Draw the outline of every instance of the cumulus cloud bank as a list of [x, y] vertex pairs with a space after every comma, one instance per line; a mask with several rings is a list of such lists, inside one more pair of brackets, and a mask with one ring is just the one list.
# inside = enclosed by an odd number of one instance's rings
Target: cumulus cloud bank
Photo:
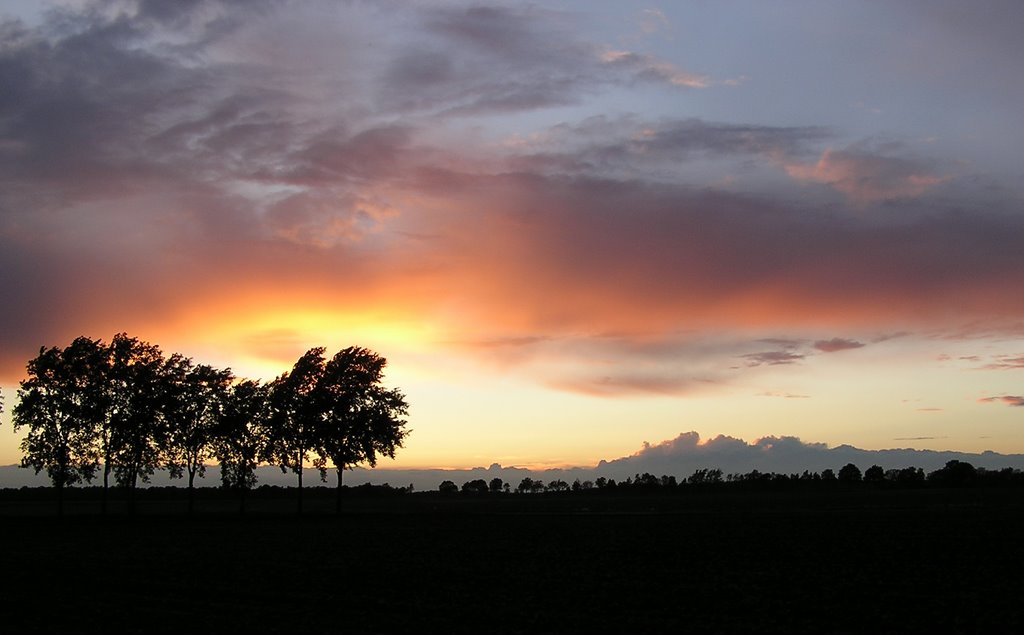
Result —
[[745, 474], [754, 470], [789, 474], [830, 469], [836, 472], [847, 463], [853, 463], [863, 470], [875, 464], [889, 470], [917, 466], [927, 472], [942, 468], [949, 460], [957, 460], [988, 469], [1016, 468], [1024, 470], [1024, 454], [976, 453], [906, 449], [865, 450], [848, 445], [831, 447], [822, 443], [805, 442], [795, 437], [766, 437], [750, 442], [738, 438], [723, 436], [702, 440], [697, 432], [689, 432], [656, 444], [646, 444], [634, 454], [613, 460], [601, 461], [599, 465], [547, 470], [529, 470], [495, 464], [470, 470], [356, 470], [348, 480], [354, 484], [363, 482], [400, 484], [413, 483], [419, 489], [435, 489], [442, 480], [451, 480], [459, 485], [469, 480], [501, 478], [515, 487], [524, 476], [544, 480], [593, 480], [600, 476], [620, 480], [645, 473], [676, 476], [680, 481], [700, 469], [721, 469], [724, 474]]
[[[795, 437], [765, 437], [751, 442], [723, 435], [703, 441], [697, 432], [689, 432], [656, 444], [645, 443], [635, 454], [612, 460], [602, 460], [595, 466], [582, 466], [543, 470], [493, 464], [488, 467], [455, 470], [437, 469], [356, 469], [345, 473], [345, 483], [353, 486], [365, 483], [402, 487], [412, 484], [415, 490], [434, 490], [445, 479], [460, 485], [471, 480], [500, 478], [514, 488], [524, 478], [540, 479], [544, 482], [560, 479], [570, 483], [574, 480], [594, 480], [599, 477], [621, 480], [645, 473], [657, 476], [670, 475], [682, 480], [700, 469], [721, 469], [724, 474], [744, 474], [754, 471], [790, 474], [831, 469], [836, 472], [849, 462], [863, 470], [875, 464], [889, 470], [917, 466], [927, 472], [942, 468], [948, 461], [957, 460], [988, 469], [1016, 468], [1024, 470], [1024, 454], [976, 453], [905, 449], [866, 450], [847, 445], [830, 447], [822, 443], [804, 442]], [[0, 487], [43, 486], [48, 484], [45, 475], [33, 475], [32, 471], [7, 465], [0, 468]], [[296, 482], [293, 474], [284, 474], [275, 467], [261, 467], [258, 472], [259, 483], [292, 487]], [[201, 486], [218, 486], [219, 479], [208, 477], [197, 482]], [[163, 482], [165, 474], [161, 472], [155, 477], [154, 485], [177, 484], [172, 481]], [[930, 439], [935, 437], [918, 437], [907, 441]]]

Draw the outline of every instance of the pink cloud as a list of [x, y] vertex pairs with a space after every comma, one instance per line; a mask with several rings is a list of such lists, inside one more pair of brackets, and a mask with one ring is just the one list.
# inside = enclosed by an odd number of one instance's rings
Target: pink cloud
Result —
[[1009, 370], [1024, 369], [1024, 355], [997, 355], [994, 362], [984, 365], [982, 368], [986, 370]]
[[977, 401], [984, 403], [993, 403], [1000, 402], [1012, 407], [1024, 407], [1024, 396], [1018, 396], [1005, 395], [1001, 396], [982, 398]]
[[795, 179], [825, 184], [840, 192], [856, 203], [864, 204], [895, 199], [915, 198], [920, 196], [933, 187], [945, 181], [946, 177], [938, 176], [922, 165], [912, 160], [849, 149], [845, 150], [826, 150], [815, 164], [789, 163], [785, 167], [788, 174]]

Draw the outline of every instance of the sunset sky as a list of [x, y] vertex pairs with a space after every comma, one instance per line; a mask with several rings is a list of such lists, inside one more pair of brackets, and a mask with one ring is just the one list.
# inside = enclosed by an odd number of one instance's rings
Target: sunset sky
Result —
[[412, 434], [391, 467], [547, 466], [592, 465], [692, 431], [748, 439], [785, 434], [828, 445], [1024, 453], [1024, 4], [1018, 0], [622, 2], [420, 2], [68, 0], [43, 3], [3, 1], [0, 28], [0, 383], [4, 397], [0, 465], [21, 458], [9, 418], [18, 382], [40, 346], [65, 346], [79, 334], [108, 340], [120, 331], [251, 378], [272, 379], [312, 346], [371, 348], [389, 359], [387, 383], [407, 393]]

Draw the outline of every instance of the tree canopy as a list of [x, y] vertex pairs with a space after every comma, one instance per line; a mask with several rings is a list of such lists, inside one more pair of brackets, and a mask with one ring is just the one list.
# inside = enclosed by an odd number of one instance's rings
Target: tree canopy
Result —
[[244, 509], [245, 492], [256, 484], [255, 471], [261, 460], [261, 455], [268, 443], [269, 387], [256, 381], [244, 380], [231, 387], [226, 396], [214, 438], [216, 458], [220, 462], [222, 483], [226, 487], [239, 491]]
[[297, 474], [301, 505], [302, 472], [306, 462], [311, 462], [325, 481], [329, 463], [337, 470], [339, 497], [343, 471], [361, 463], [375, 466], [378, 456], [393, 457], [408, 433], [405, 429], [408, 405], [399, 389], [387, 389], [381, 385], [386, 359], [362, 347], [346, 347], [329, 360], [325, 359], [323, 346], [308, 350], [296, 363], [290, 371], [280, 376], [271, 385], [271, 428], [267, 456], [284, 470], [290, 469]]
[[[96, 442], [98, 426], [104, 417], [106, 400], [101, 381], [105, 367], [105, 357], [101, 343], [81, 336], [66, 348], [41, 348], [39, 355], [27, 363], [28, 378], [20, 383], [18, 404], [13, 408], [13, 422], [15, 431], [27, 426], [28, 432], [20, 445], [23, 452], [22, 466], [31, 467], [38, 473], [44, 469], [59, 493], [63, 488], [84, 481], [91, 481], [99, 464], [99, 449]], [[59, 494], [59, 506], [63, 502]]]
[[379, 456], [393, 457], [409, 432], [405, 429], [408, 406], [400, 390], [381, 386], [386, 359], [362, 347], [347, 347], [327, 361], [323, 346], [308, 350], [289, 370], [268, 384], [250, 380], [236, 380], [231, 371], [197, 363], [178, 353], [167, 356], [155, 345], [119, 332], [109, 344], [82, 336], [65, 348], [41, 348], [38, 356], [27, 363], [28, 378], [21, 382], [14, 417], [14, 429], [29, 428], [22, 442], [23, 466], [46, 472], [57, 489], [92, 479], [102, 464], [105, 493], [109, 475], [131, 492], [140, 480], [146, 482], [157, 468], [166, 468], [172, 477], [188, 477], [190, 505], [196, 476], [203, 477], [208, 461], [220, 461], [223, 485], [243, 492], [256, 484], [255, 469], [263, 461], [297, 473], [301, 500], [302, 472], [308, 462], [318, 469], [324, 481], [329, 466], [337, 469], [339, 496], [342, 471], [363, 463], [375, 466]]
[[342, 471], [363, 463], [375, 466], [379, 455], [393, 458], [408, 433], [405, 429], [408, 406], [402, 393], [397, 389], [388, 389], [381, 386], [386, 359], [364, 348], [350, 347], [338, 352], [325, 366], [315, 389], [315, 399], [322, 429], [317, 449], [319, 455], [335, 466], [340, 482]]
[[167, 400], [165, 414], [166, 431], [165, 460], [172, 479], [188, 475], [189, 509], [192, 510], [195, 477], [204, 475], [207, 461], [213, 459], [216, 453], [215, 439], [232, 378], [231, 370], [220, 370], [204, 364], [194, 365], [191, 359], [175, 354], [166, 362], [165, 387]]

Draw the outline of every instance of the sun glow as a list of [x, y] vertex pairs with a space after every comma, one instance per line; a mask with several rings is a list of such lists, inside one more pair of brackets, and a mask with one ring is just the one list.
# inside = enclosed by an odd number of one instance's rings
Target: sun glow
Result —
[[187, 340], [192, 347], [188, 354], [200, 355], [231, 366], [238, 375], [268, 380], [287, 370], [304, 351], [316, 346], [325, 346], [328, 356], [347, 346], [363, 346], [383, 353], [393, 362], [400, 358], [421, 355], [439, 338], [437, 328], [431, 321], [412, 317], [406, 312], [381, 308], [354, 310], [326, 306], [306, 308], [274, 306], [255, 301], [243, 304], [227, 305], [224, 310], [212, 313], [207, 310], [182, 321], [173, 333], [164, 338], [168, 341]]

